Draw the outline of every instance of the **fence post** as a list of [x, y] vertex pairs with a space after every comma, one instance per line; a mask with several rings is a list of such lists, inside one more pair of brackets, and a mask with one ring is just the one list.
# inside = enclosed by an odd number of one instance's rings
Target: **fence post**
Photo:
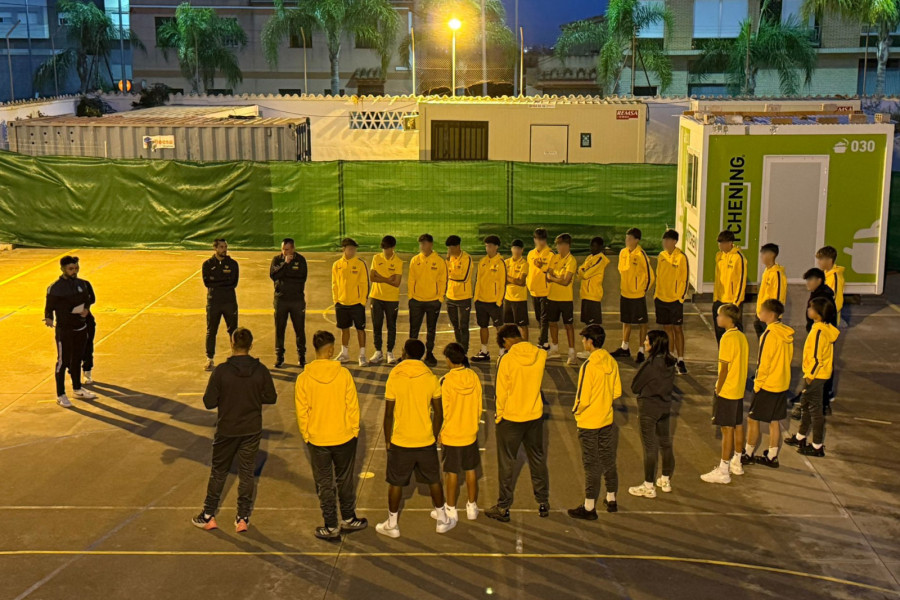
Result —
[[514, 193], [513, 182], [514, 176], [513, 169], [514, 165], [512, 161], [507, 161], [506, 165], [507, 193], [507, 226], [511, 226], [514, 222]]
[[345, 206], [344, 183], [344, 175], [343, 171], [344, 161], [339, 159], [338, 164], [338, 191], [339, 213], [339, 231], [341, 240], [347, 236], [345, 222]]

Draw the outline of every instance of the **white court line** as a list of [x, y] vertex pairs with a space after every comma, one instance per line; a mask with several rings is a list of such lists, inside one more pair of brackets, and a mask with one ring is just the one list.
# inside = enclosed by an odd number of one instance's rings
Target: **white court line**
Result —
[[881, 420], [864, 418], [858, 417], [854, 417], [854, 420], [871, 423], [886, 425], [892, 425], [893, 423], [889, 421], [885, 421]]

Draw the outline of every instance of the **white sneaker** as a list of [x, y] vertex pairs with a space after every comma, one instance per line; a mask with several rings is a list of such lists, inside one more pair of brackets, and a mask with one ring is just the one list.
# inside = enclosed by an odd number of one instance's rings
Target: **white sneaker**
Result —
[[390, 537], [395, 539], [400, 537], [399, 523], [396, 527], [390, 527], [390, 520], [385, 521], [377, 524], [375, 529], [377, 533]]
[[741, 461], [740, 455], [736, 455], [731, 458], [730, 464], [730, 473], [734, 475], [744, 475], [744, 470]]
[[204, 368], [207, 371], [213, 371], [215, 367], [214, 359], [209, 358], [206, 362]]
[[591, 353], [587, 351], [581, 351], [576, 354], [577, 358], [585, 360], [589, 359]]
[[712, 471], [701, 475], [701, 479], [706, 482], [713, 483], [727, 484], [731, 482], [731, 478], [729, 472], [723, 472], [717, 465]]
[[88, 370], [84, 372], [84, 379], [83, 384], [88, 385], [90, 385], [94, 383], [92, 377], [92, 371]]
[[349, 352], [342, 351], [334, 360], [339, 361], [337, 362], [344, 363], [349, 362], [350, 358], [349, 356]]
[[656, 498], [656, 491], [652, 484], [649, 487], [643, 483], [637, 486], [631, 487], [628, 490], [629, 494], [640, 497], [652, 498]]
[[57, 397], [56, 401], [58, 405], [64, 408], [68, 408], [72, 407], [72, 403], [69, 400], [67, 396], [64, 394]]
[[477, 503], [471, 503], [467, 502], [466, 507], [467, 520], [476, 520], [478, 516], [479, 512], [479, 507], [478, 509]]
[[369, 366], [369, 362], [367, 358], [363, 355], [360, 355], [359, 358], [358, 363], [360, 367], [365, 367]]
[[553, 359], [562, 357], [560, 356], [558, 345], [551, 345], [547, 351], [547, 359]]
[[665, 493], [669, 493], [672, 491], [671, 482], [671, 478], [663, 478], [661, 475], [656, 482], [656, 486], [660, 488], [661, 491]]
[[450, 518], [448, 515], [445, 521], [438, 521], [436, 525], [436, 532], [440, 534], [446, 533], [452, 529], [456, 526], [458, 522], [458, 518]]
[[89, 400], [96, 399], [97, 395], [90, 391], [84, 388], [74, 391], [73, 396], [76, 398], [84, 400]]
[[369, 363], [375, 365], [379, 364], [384, 361], [384, 356], [381, 350], [377, 350], [369, 359]]
[[570, 366], [574, 366], [578, 364], [577, 360], [576, 359], [576, 355], [573, 353], [569, 353], [567, 359], [566, 364]]
[[397, 359], [394, 356], [392, 352], [388, 352], [387, 355], [387, 363], [388, 365], [392, 365], [397, 363]]

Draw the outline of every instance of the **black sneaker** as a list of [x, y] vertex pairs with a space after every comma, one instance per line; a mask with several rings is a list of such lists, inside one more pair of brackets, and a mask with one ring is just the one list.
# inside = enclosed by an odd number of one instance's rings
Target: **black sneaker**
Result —
[[610, 353], [612, 357], [617, 358], [630, 358], [631, 356], [630, 351], [620, 347], [611, 353]]
[[608, 501], [604, 498], [603, 503], [606, 507], [607, 512], [609, 513], [613, 513], [617, 512], [618, 508], [617, 507], [617, 501]]
[[490, 360], [490, 353], [481, 351], [473, 357], [471, 357], [471, 361], [476, 362], [485, 362]]
[[686, 375], [688, 372], [684, 361], [682, 360], [678, 360], [676, 364], [676, 370], [677, 374], [682, 375]]
[[646, 359], [645, 355], [643, 351], [639, 351], [636, 356], [635, 361], [638, 364], [643, 363]]
[[802, 439], [802, 440], [797, 438], [796, 435], [792, 435], [791, 437], [785, 438], [784, 443], [788, 445], [801, 448], [807, 445], [806, 438]]
[[765, 450], [761, 456], [756, 457], [757, 464], [763, 465], [772, 468], [779, 468], [779, 463], [777, 454], [773, 459], [768, 459], [768, 450]]
[[298, 360], [298, 364], [300, 369], [304, 369], [306, 365], [306, 362], [305, 357], [300, 357]]
[[359, 518], [354, 515], [351, 519], [341, 521], [339, 529], [346, 532], [354, 532], [366, 529], [368, 524], [367, 519], [363, 518]]
[[341, 536], [341, 527], [330, 528], [326, 526], [317, 527], [314, 534], [316, 538], [328, 541], [339, 541]]
[[277, 356], [274, 364], [274, 368], [276, 369], [280, 369], [284, 367], [284, 358], [279, 356], [278, 358]]
[[576, 519], [593, 521], [599, 519], [595, 508], [589, 511], [584, 508], [583, 504], [573, 509], [569, 509], [567, 512], [570, 517]]
[[437, 367], [438, 362], [433, 353], [429, 352], [426, 356], [424, 360], [424, 364], [430, 367]]
[[748, 455], [745, 451], [741, 456], [740, 460], [742, 465], [746, 465], [755, 464], [756, 461], [752, 455]]
[[549, 517], [550, 508], [548, 503], [539, 503], [539, 517], [544, 518]]
[[811, 444], [806, 444], [798, 448], [798, 453], [802, 454], [806, 456], [817, 457], [824, 457], [825, 455], [824, 445], [817, 449]]
[[205, 530], [213, 530], [218, 528], [214, 515], [207, 515], [205, 512], [201, 511], [198, 515], [192, 518], [191, 523], [196, 527]]
[[508, 509], [502, 508], [498, 506], [500, 505], [496, 505], [484, 511], [485, 516], [492, 519], [502, 522], [510, 522], [510, 514]]
[[832, 409], [830, 405], [829, 406], [825, 406], [823, 409], [823, 415], [826, 416], [832, 416]]

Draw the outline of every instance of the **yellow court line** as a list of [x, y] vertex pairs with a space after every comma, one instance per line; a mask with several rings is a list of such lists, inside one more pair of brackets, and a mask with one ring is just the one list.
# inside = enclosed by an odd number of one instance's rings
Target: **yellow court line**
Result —
[[77, 252], [77, 249], [72, 249], [48, 260], [23, 271], [7, 279], [0, 282], [0, 286], [1, 286], [20, 278], [34, 271], [54, 262], [58, 262], [63, 257]]
[[566, 559], [621, 560], [660, 562], [676, 562], [760, 571], [822, 581], [900, 596], [900, 590], [880, 587], [870, 584], [776, 567], [707, 559], [670, 556], [602, 554], [598, 553], [507, 553], [475, 552], [363, 552], [333, 551], [164, 551], [90, 550], [86, 551], [70, 550], [14, 550], [0, 552], [0, 556], [168, 556], [210, 556], [233, 557], [270, 556], [324, 558], [344, 557], [365, 558], [491, 558], [514, 559]]

